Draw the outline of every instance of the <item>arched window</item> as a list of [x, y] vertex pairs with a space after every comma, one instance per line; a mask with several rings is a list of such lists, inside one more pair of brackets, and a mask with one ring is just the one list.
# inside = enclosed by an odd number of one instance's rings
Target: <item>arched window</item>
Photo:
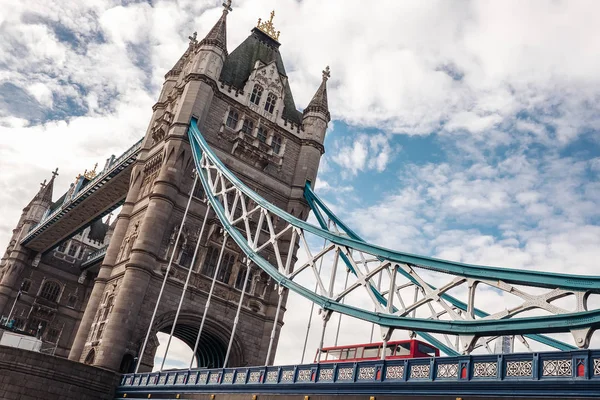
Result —
[[260, 142], [265, 143], [267, 139], [267, 131], [265, 127], [260, 126], [257, 131], [257, 137]]
[[232, 110], [231, 109], [227, 117], [226, 124], [229, 128], [235, 129], [237, 125], [239, 117], [238, 113], [236, 111]]
[[68, 255], [71, 256], [75, 257], [76, 254], [79, 248], [78, 246], [72, 243], [68, 251]]
[[[244, 278], [246, 274], [246, 268], [245, 266], [241, 268], [240, 268], [237, 275], [236, 279], [235, 286], [237, 289], [242, 290], [244, 282]], [[253, 275], [251, 270], [248, 276], [248, 283], [246, 286], [247, 293], [250, 289], [250, 283], [252, 279]]]
[[114, 302], [114, 296], [110, 296], [107, 301], [106, 305], [105, 305], [103, 313], [102, 318], [103, 321], [107, 320], [107, 319], [110, 314], [110, 313], [112, 310]]
[[273, 135], [271, 143], [271, 146], [274, 154], [279, 154], [281, 150], [281, 145], [282, 141], [281, 136], [277, 135]]
[[85, 359], [84, 364], [90, 365], [94, 363], [95, 357], [95, 350], [93, 349], [91, 349]]
[[204, 263], [202, 271], [205, 275], [212, 277], [214, 273], [218, 259], [219, 251], [215, 248], [211, 246], [208, 250]]
[[267, 112], [272, 113], [273, 113], [274, 108], [277, 100], [277, 95], [276, 97], [273, 93], [269, 93], [267, 97], [267, 99], [264, 108]]
[[61, 243], [58, 248], [57, 251], [63, 253], [65, 253], [68, 242], [64, 241], [66, 242]]
[[225, 253], [223, 256], [222, 262], [217, 279], [224, 283], [228, 283], [231, 275], [232, 269], [235, 259], [235, 255]]
[[253, 103], [257, 105], [261, 102], [260, 101], [262, 95], [263, 89], [261, 85], [255, 84], [255, 85], [252, 92], [250, 100]]
[[254, 128], [254, 126], [253, 121], [250, 120], [246, 118], [247, 119], [244, 119], [243, 125], [241, 130], [246, 134], [251, 135]]
[[60, 293], [60, 286], [58, 283], [51, 281], [46, 281], [42, 287], [41, 291], [40, 292], [40, 297], [41, 297], [53, 302], [57, 302], [58, 297]]

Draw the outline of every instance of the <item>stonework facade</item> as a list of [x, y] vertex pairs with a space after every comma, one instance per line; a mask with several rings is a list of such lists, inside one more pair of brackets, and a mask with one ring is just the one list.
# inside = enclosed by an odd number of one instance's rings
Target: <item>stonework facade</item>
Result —
[[[329, 117], [326, 88], [328, 70], [324, 71], [323, 82], [304, 113], [296, 109], [279, 50], [280, 44], [269, 31], [254, 28], [249, 37], [229, 55], [226, 43], [226, 22], [229, 9], [226, 5], [221, 17], [203, 40], [199, 41], [192, 35], [187, 50], [167, 74], [143, 141], [141, 151], [132, 169], [129, 188], [122, 210], [103, 238], [108, 244], [102, 263], [81, 279], [80, 273], [61, 273], [59, 259], [68, 256], [70, 247], [62, 247], [44, 254], [38, 267], [58, 274], [56, 281], [77, 297], [71, 318], [78, 328], [69, 327], [60, 355], [69, 350], [69, 359], [114, 370], [129, 371], [136, 359], [141, 356], [141, 371], [151, 369], [158, 344], [156, 333], [171, 331], [188, 268], [194, 271], [174, 333], [193, 348], [221, 247], [224, 251], [214, 293], [196, 356], [200, 366], [222, 367], [246, 273], [245, 256], [233, 241], [228, 241], [214, 214], [209, 212], [203, 235], [198, 237], [207, 208], [201, 184], [194, 189], [194, 164], [187, 136], [189, 121], [196, 117], [201, 132], [221, 160], [246, 184], [270, 202], [304, 220], [308, 215], [308, 207], [302, 195], [306, 180], [314, 182], [324, 149], [323, 143]], [[271, 278], [252, 265], [251, 271], [228, 366], [264, 365], [273, 324], [277, 323], [276, 345], [286, 306], [275, 320], [278, 296]], [[8, 249], [5, 264], [20, 264], [19, 278], [3, 278], [0, 284], [0, 299], [15, 297], [15, 286], [21, 277], [34, 270], [31, 259], [36, 256], [16, 241]], [[139, 355], [170, 259], [172, 266], [144, 354]], [[5, 312], [10, 301], [0, 302], [0, 312]], [[47, 200], [35, 206], [41, 210], [49, 207]], [[183, 216], [191, 194], [189, 211], [185, 222]], [[30, 229], [41, 217], [28, 223], [23, 229]], [[62, 319], [67, 310], [55, 311]], [[199, 250], [194, 262], [194, 250], [198, 244]]]

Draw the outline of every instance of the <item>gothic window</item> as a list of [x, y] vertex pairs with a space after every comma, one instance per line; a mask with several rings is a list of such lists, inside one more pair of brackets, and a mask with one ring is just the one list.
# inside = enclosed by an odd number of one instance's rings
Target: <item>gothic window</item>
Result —
[[196, 185], [196, 186], [193, 193], [193, 197], [194, 197], [198, 199], [204, 199], [205, 195], [205, 193], [202, 185], [199, 181]]
[[32, 318], [29, 323], [29, 329], [30, 333], [37, 335], [38, 333], [42, 334], [45, 330], [47, 323], [47, 321], [36, 318]]
[[266, 128], [265, 128], [261, 126], [261, 127], [258, 128], [257, 133], [257, 137], [260, 142], [265, 143], [267, 139], [267, 132]]
[[246, 118], [243, 123], [242, 130], [245, 134], [251, 135], [254, 127], [253, 121], [250, 120]]
[[255, 84], [250, 99], [251, 102], [257, 105], [261, 102], [260, 101], [262, 95], [263, 89], [261, 85]]
[[226, 124], [229, 128], [235, 129], [237, 125], [239, 116], [237, 112], [231, 109], [227, 117]]
[[41, 297], [53, 302], [57, 302], [58, 297], [60, 293], [60, 286], [58, 283], [51, 281], [46, 281], [42, 287], [40, 293], [40, 297]]
[[109, 315], [112, 310], [114, 301], [114, 296], [110, 296], [108, 299], [103, 311], [102, 320], [105, 321], [107, 320]]
[[77, 298], [78, 297], [74, 295], [70, 295], [68, 298], [67, 306], [71, 308], [74, 308], [76, 304]]
[[274, 108], [277, 100], [277, 95], [276, 97], [273, 93], [269, 93], [267, 97], [267, 99], [264, 108], [267, 112], [272, 113], [273, 113]]
[[[246, 274], [246, 267], [244, 267], [239, 269], [236, 279], [235, 286], [238, 290], [242, 290], [244, 282], [244, 278]], [[247, 293], [250, 289], [250, 283], [252, 280], [252, 272], [251, 270], [248, 276], [248, 282], [246, 286]]]
[[95, 350], [93, 349], [91, 349], [85, 359], [84, 364], [91, 365], [94, 363], [95, 357]]
[[191, 262], [191, 258], [188, 253], [187, 244], [185, 240], [180, 247], [178, 262], [178, 264], [184, 267], [189, 267], [189, 263]]
[[68, 242], [64, 241], [66, 242], [61, 243], [57, 250], [59, 251], [57, 252], [65, 253]]
[[76, 254], [78, 250], [79, 249], [77, 245], [73, 244], [71, 244], [68, 251], [68, 255], [71, 256], [75, 257]]
[[24, 279], [21, 285], [21, 291], [24, 293], [28, 293], [31, 287], [31, 280], [28, 279]]
[[232, 269], [235, 259], [235, 255], [224, 253], [221, 265], [217, 279], [224, 283], [228, 283], [231, 273]]
[[57, 340], [60, 333], [58, 329], [54, 328], [50, 328], [46, 333], [45, 338], [45, 340], [52, 343], [56, 343]]
[[281, 145], [282, 141], [281, 136], [277, 135], [273, 135], [271, 143], [271, 146], [274, 154], [279, 154], [281, 150]]
[[204, 264], [202, 271], [205, 275], [212, 277], [214, 273], [216, 266], [218, 260], [219, 250], [211, 246], [208, 249]]
[[97, 333], [96, 340], [100, 340], [102, 337], [104, 329], [105, 323], [101, 323], [99, 326]]

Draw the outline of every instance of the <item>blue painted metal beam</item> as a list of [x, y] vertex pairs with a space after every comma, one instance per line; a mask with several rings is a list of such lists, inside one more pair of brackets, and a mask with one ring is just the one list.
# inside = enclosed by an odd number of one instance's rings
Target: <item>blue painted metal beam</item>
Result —
[[[305, 198], [314, 213], [320, 217], [319, 222], [323, 229], [327, 229], [321, 210], [339, 227], [351, 238], [364, 242], [366, 242], [340, 219], [333, 212], [318, 196], [312, 189], [310, 182], [306, 182], [304, 193]], [[563, 351], [575, 350], [576, 347], [547, 336], [535, 334], [523, 335], [530, 339], [557, 349]], [[422, 332], [415, 332], [424, 338], [448, 355], [459, 355], [454, 352], [447, 352], [450, 348], [429, 334]], [[440, 297], [454, 306], [464, 311], [468, 310], [467, 304], [443, 292]], [[398, 270], [404, 277], [414, 284], [420, 286], [418, 282], [409, 274], [402, 270]], [[490, 314], [476, 308], [473, 313], [478, 317], [483, 318]], [[374, 288], [373, 289], [379, 299], [384, 297]], [[428, 284], [432, 290], [436, 290], [435, 286]], [[385, 301], [381, 304], [386, 305]]]
[[213, 195], [200, 162], [202, 155], [206, 156], [233, 185], [258, 204], [287, 222], [308, 232], [337, 244], [375, 255], [394, 262], [416, 264], [424, 268], [477, 279], [499, 279], [510, 283], [542, 287], [600, 291], [600, 277], [512, 270], [490, 267], [482, 267], [412, 255], [386, 249], [329, 232], [300, 220], [271, 204], [244, 185], [234, 174], [230, 172], [212, 151], [200, 133], [195, 120], [191, 120], [189, 132], [190, 142], [197, 169], [209, 202], [226, 230], [239, 247], [245, 252], [249, 259], [262, 269], [281, 285], [319, 305], [324, 309], [349, 315], [372, 323], [397, 329], [402, 329], [459, 335], [487, 336], [566, 332], [578, 329], [596, 328], [600, 326], [600, 310], [545, 316], [498, 320], [444, 321], [405, 317], [368, 311], [334, 301], [324, 296], [319, 295], [291, 280], [282, 274], [265, 259], [253, 251], [244, 236], [228, 222], [224, 209], [217, 198]]

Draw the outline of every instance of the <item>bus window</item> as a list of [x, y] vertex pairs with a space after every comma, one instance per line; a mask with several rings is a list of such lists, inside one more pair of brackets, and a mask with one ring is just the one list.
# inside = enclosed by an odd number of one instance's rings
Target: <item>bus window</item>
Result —
[[350, 348], [352, 349], [348, 349], [348, 355], [347, 359], [352, 359], [356, 358], [356, 348]]
[[375, 358], [379, 356], [379, 347], [366, 347], [364, 350], [362, 358]]
[[401, 343], [397, 345], [396, 350], [394, 355], [397, 356], [410, 356], [410, 343]]
[[429, 355], [430, 356], [435, 356], [435, 349], [427, 345], [420, 343], [418, 343], [418, 347], [417, 348], [418, 352]]
[[328, 350], [326, 353], [326, 360], [336, 360], [340, 359], [340, 356], [341, 350]]
[[394, 355], [395, 347], [397, 345], [389, 345], [391, 346], [387, 346], [385, 350], [385, 357], [389, 357], [393, 355]]

